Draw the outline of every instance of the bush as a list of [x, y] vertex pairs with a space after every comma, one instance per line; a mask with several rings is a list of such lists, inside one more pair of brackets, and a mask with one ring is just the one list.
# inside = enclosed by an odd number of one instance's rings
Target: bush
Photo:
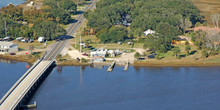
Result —
[[136, 59], [140, 58], [140, 56], [141, 56], [139, 52], [136, 52], [134, 56]]
[[202, 56], [203, 58], [207, 58], [209, 55], [207, 51], [205, 50], [202, 51]]
[[88, 61], [84, 58], [81, 59], [82, 63], [86, 63]]
[[188, 46], [189, 44], [188, 40], [187, 42], [186, 40], [185, 45]]

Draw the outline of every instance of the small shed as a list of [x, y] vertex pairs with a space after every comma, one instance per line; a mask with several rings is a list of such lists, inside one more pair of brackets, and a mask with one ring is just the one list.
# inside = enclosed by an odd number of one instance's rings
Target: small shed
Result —
[[150, 29], [149, 29], [144, 32], [145, 36], [149, 35], [150, 34], [154, 34], [156, 32]]
[[38, 41], [41, 43], [43, 43], [45, 41], [45, 37], [38, 37]]

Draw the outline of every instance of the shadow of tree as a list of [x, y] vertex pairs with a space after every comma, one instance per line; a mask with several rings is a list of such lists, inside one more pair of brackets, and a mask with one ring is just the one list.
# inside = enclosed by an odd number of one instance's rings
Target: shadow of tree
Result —
[[198, 51], [196, 50], [192, 51], [188, 54], [191, 55], [193, 55]]

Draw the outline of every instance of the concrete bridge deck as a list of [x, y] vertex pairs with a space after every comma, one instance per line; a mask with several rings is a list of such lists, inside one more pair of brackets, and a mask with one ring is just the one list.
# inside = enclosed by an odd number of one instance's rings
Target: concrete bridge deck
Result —
[[47, 69], [53, 62], [54, 61], [41, 61], [26, 77], [21, 83], [20, 81], [20, 83], [13, 91], [4, 101], [1, 105], [0, 108], [0, 110], [10, 110], [15, 109], [27, 93], [33, 86], [39, 78]]

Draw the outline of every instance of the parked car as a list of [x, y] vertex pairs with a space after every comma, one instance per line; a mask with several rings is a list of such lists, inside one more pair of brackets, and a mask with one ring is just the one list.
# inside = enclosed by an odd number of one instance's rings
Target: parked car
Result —
[[31, 43], [35, 41], [33, 39], [29, 39], [29, 43]]
[[155, 58], [155, 55], [149, 55], [148, 58], [149, 59]]
[[145, 60], [145, 58], [141, 57], [139, 58], [137, 59], [139, 60]]
[[29, 41], [26, 39], [22, 39], [21, 42], [26, 43]]
[[10, 53], [10, 55], [16, 55], [16, 53]]
[[86, 53], [81, 54], [84, 56], [88, 56], [88, 54]]
[[21, 41], [23, 38], [24, 37], [19, 37], [15, 39], [20, 42], [21, 42]]

